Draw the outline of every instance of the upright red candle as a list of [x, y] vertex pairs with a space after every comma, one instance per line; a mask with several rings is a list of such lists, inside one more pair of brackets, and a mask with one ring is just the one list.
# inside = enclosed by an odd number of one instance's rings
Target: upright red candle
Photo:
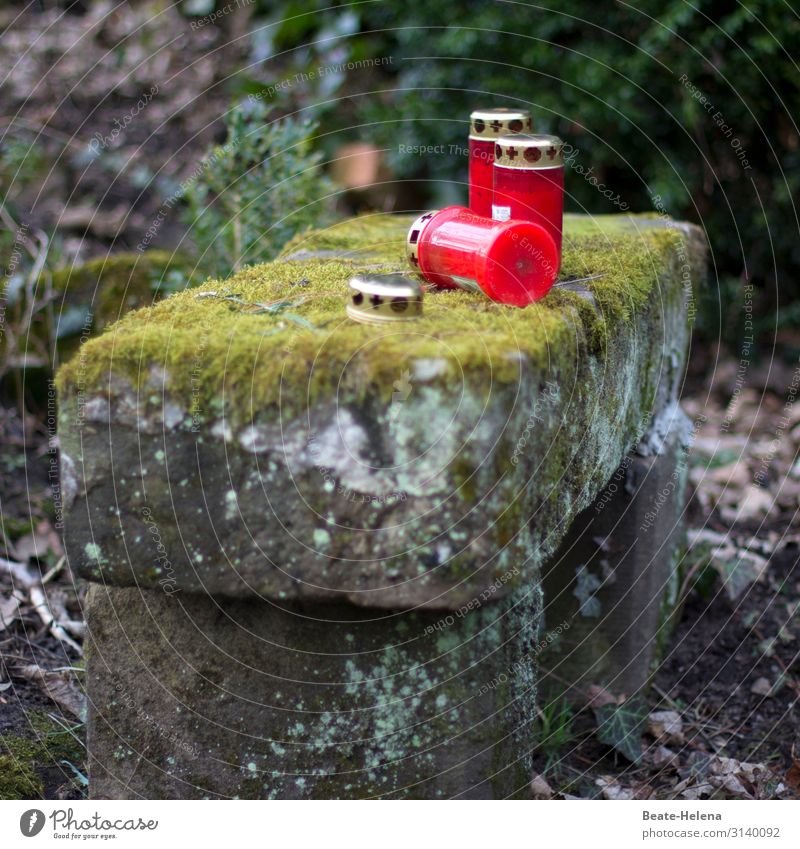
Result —
[[562, 240], [564, 183], [563, 143], [558, 137], [547, 135], [510, 135], [498, 139], [496, 143], [494, 169], [494, 193], [493, 218], [499, 221], [522, 219], [538, 223], [547, 229], [556, 244], [560, 263]]
[[473, 213], [464, 207], [448, 207], [419, 217], [411, 226], [407, 239], [407, 254], [411, 266], [429, 282], [444, 288], [457, 288], [482, 292], [495, 301], [516, 306], [525, 306], [547, 294], [555, 279], [558, 256], [555, 244], [545, 228], [530, 221], [499, 222]]
[[492, 216], [493, 173], [492, 168], [494, 160], [495, 142], [501, 136], [518, 133], [532, 133], [532, 120], [529, 111], [502, 108], [473, 111], [470, 118], [469, 151], [469, 208], [477, 214], [488, 217]]

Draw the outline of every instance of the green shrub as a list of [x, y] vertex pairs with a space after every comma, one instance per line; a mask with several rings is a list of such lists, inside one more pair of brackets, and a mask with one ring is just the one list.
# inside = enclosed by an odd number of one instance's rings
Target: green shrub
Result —
[[331, 185], [320, 173], [319, 162], [322, 155], [311, 148], [316, 125], [313, 121], [289, 118], [268, 122], [266, 109], [255, 97], [233, 108], [227, 118], [227, 141], [209, 152], [195, 178], [186, 181], [185, 197], [187, 208], [184, 217], [197, 250], [199, 267], [215, 277], [227, 277], [245, 265], [272, 259], [293, 235], [312, 226], [322, 226], [330, 216]]

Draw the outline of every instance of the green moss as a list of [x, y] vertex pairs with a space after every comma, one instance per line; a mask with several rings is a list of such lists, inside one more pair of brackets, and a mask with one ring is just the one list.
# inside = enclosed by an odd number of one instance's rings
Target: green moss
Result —
[[27, 716], [32, 730], [35, 736], [35, 742], [49, 759], [56, 762], [62, 759], [66, 759], [78, 765], [83, 759], [85, 753], [81, 745], [72, 734], [50, 718], [46, 713], [39, 711], [30, 711]]
[[[0, 800], [12, 800], [42, 798], [44, 793], [42, 782], [29, 761], [21, 759], [13, 755], [0, 754]], [[4, 743], [0, 742], [0, 750]]]
[[27, 716], [31, 736], [0, 735], [0, 799], [42, 798], [44, 794], [42, 774], [45, 770], [56, 769], [65, 775], [62, 784], [72, 777], [72, 772], [61, 761], [68, 761], [81, 770], [85, 754], [82, 747], [72, 735], [42, 712], [32, 711]]
[[25, 535], [33, 532], [35, 522], [30, 519], [0, 516], [0, 529], [5, 537], [10, 540], [14, 541]]
[[339, 222], [327, 228], [297, 235], [286, 246], [277, 259], [280, 260], [304, 252], [324, 252], [333, 251], [342, 252], [345, 256], [352, 253], [352, 258], [380, 259], [393, 264], [404, 254], [406, 233], [416, 216], [399, 216], [374, 213]]
[[[375, 385], [390, 397], [398, 363], [407, 357], [412, 345], [415, 357], [444, 359], [445, 369], [435, 379], [445, 383], [472, 371], [499, 383], [518, 380], [518, 352], [526, 356], [534, 368], [547, 372], [568, 371], [581, 347], [599, 352], [645, 303], [670, 265], [669, 254], [680, 234], [663, 226], [634, 227], [626, 216], [608, 216], [589, 219], [567, 216], [562, 280], [601, 275], [583, 284], [594, 296], [597, 306], [573, 293], [555, 290], [543, 300], [524, 309], [502, 306], [479, 295], [456, 291], [427, 293], [424, 318], [408, 326], [377, 327], [349, 322], [343, 309], [349, 277], [364, 266], [364, 259], [329, 258], [274, 262], [248, 268], [225, 281], [208, 281], [202, 291], [237, 297], [244, 305], [215, 297], [199, 297], [198, 290], [183, 291], [147, 310], [130, 313], [101, 337], [86, 344], [79, 361], [61, 368], [58, 381], [62, 395], [106, 393], [111, 372], [139, 388], [153, 365], [167, 368], [172, 399], [210, 412], [225, 409], [226, 417], [235, 424], [280, 403], [284, 413], [297, 412], [320, 397], [338, 393], [339, 400], [359, 400]], [[364, 252], [373, 271], [405, 270], [403, 247], [409, 216], [382, 216], [353, 219], [323, 231], [297, 237], [283, 255], [299, 250]], [[255, 313], [252, 305], [291, 301], [287, 313]], [[292, 319], [293, 315], [315, 326], [312, 330]], [[491, 363], [491, 375], [486, 375], [487, 357]], [[376, 264], [375, 251], [383, 258]]]
[[451, 471], [452, 477], [458, 489], [459, 497], [466, 502], [471, 503], [475, 503], [476, 499], [476, 477], [477, 471], [466, 459], [463, 455], [459, 455], [451, 462]]
[[[66, 360], [76, 348], [80, 337], [100, 331], [133, 309], [149, 305], [175, 290], [199, 281], [188, 256], [155, 250], [141, 253], [121, 253], [44, 273], [38, 282], [35, 294], [41, 300], [49, 290], [52, 294], [52, 312], [41, 310], [34, 314], [28, 326], [21, 326], [27, 305], [21, 301], [9, 306], [5, 318], [13, 327], [23, 350], [17, 353], [26, 353], [38, 358], [42, 351], [51, 351], [57, 343], [60, 360]], [[6, 334], [0, 334], [0, 356], [5, 352]]]
[[608, 341], [608, 329], [605, 317], [591, 301], [575, 292], [564, 290], [552, 290], [548, 297], [550, 308], [562, 308], [567, 315], [570, 310], [577, 313], [577, 322], [586, 331], [588, 345], [591, 352], [601, 356], [606, 353]]

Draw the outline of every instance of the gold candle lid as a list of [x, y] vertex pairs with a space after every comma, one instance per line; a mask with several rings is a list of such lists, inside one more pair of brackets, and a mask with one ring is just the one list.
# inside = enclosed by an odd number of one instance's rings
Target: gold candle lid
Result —
[[417, 281], [399, 273], [377, 275], [359, 274], [350, 279], [350, 299], [346, 307], [347, 315], [353, 320], [364, 323], [379, 323], [406, 321], [420, 318], [422, 314], [422, 288]]
[[495, 146], [495, 166], [523, 169], [539, 169], [563, 166], [563, 141], [556, 136], [546, 135], [519, 134], [521, 135], [508, 135], [497, 139]]
[[495, 108], [472, 111], [470, 118], [470, 137], [477, 140], [488, 139], [495, 139], [505, 135], [517, 133], [530, 133], [533, 129], [532, 119], [529, 111], [524, 109]]
[[406, 242], [406, 253], [407, 259], [410, 265], [415, 272], [419, 273], [418, 248], [418, 243], [421, 236], [422, 232], [427, 226], [429, 222], [440, 210], [431, 210], [419, 216], [412, 224], [408, 232]]

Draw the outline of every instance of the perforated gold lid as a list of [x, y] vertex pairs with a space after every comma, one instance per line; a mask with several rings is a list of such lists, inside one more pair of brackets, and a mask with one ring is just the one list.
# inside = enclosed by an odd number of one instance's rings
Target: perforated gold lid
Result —
[[440, 210], [431, 210], [419, 216], [412, 224], [408, 232], [406, 242], [406, 255], [410, 265], [415, 272], [419, 272], [418, 251], [418, 243], [422, 232], [430, 221]]
[[422, 288], [417, 281], [399, 273], [372, 275], [363, 274], [354, 276], [350, 281], [350, 299], [346, 307], [347, 316], [356, 321], [366, 323], [375, 323], [398, 322], [411, 320], [422, 317]]
[[505, 135], [517, 133], [530, 133], [533, 129], [532, 119], [529, 111], [522, 109], [495, 108], [493, 109], [477, 110], [472, 112], [470, 118], [470, 138], [481, 140], [486, 139], [495, 139]]
[[507, 135], [497, 139], [495, 146], [495, 166], [523, 169], [533, 169], [559, 167], [563, 166], [563, 143], [560, 138], [550, 135], [542, 135], [523, 134], [519, 135]]

